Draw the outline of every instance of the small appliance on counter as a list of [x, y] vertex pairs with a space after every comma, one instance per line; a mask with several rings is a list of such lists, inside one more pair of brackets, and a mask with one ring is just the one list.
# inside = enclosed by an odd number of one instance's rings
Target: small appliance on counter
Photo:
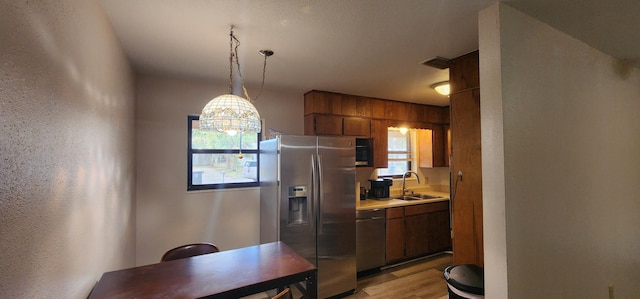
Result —
[[373, 180], [369, 180], [370, 182], [370, 190], [368, 194], [370, 198], [388, 198], [389, 196], [389, 188], [392, 184], [393, 183], [392, 179], [384, 178], [380, 178]]

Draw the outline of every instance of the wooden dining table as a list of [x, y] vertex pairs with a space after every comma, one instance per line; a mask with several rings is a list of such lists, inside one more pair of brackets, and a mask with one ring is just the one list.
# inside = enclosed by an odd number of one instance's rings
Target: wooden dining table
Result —
[[88, 298], [237, 298], [269, 290], [300, 284], [304, 298], [316, 298], [317, 290], [317, 268], [282, 242], [274, 242], [259, 245], [224, 251], [154, 264], [103, 273]]

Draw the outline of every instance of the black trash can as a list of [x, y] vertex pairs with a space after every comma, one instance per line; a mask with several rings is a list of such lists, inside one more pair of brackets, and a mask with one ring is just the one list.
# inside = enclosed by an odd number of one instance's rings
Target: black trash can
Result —
[[464, 264], [462, 265], [456, 265], [447, 267], [444, 271], [444, 277], [447, 283], [450, 299], [484, 299], [484, 277], [483, 268], [472, 264]]

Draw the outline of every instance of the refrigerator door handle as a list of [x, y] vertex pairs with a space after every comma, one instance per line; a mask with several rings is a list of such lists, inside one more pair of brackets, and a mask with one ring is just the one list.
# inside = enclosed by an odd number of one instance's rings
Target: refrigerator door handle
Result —
[[317, 196], [316, 194], [317, 190], [316, 188], [317, 174], [316, 163], [314, 155], [311, 155], [311, 174], [310, 193], [309, 191], [310, 196], [309, 200], [311, 216], [311, 222], [310, 220], [312, 230], [315, 231], [316, 209], [315, 204], [316, 206], [316, 200]]
[[321, 235], [323, 228], [323, 221], [324, 207], [322, 195], [323, 193], [322, 186], [323, 186], [322, 163], [321, 155], [317, 154], [317, 172], [318, 176], [317, 183], [317, 190], [318, 188], [317, 196], [318, 212], [316, 213], [317, 217], [317, 235]]

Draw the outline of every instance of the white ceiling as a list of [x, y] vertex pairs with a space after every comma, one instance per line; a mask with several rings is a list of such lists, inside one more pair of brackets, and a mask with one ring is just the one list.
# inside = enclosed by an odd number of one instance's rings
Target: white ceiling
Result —
[[[436, 105], [448, 105], [448, 98], [437, 94], [430, 88], [431, 84], [448, 79], [448, 71], [420, 65], [422, 61], [436, 57], [454, 58], [478, 49], [477, 12], [497, 0], [198, 0], [100, 0], [127, 54], [137, 72], [192, 77], [229, 82], [229, 28], [235, 26], [234, 33], [240, 39], [239, 55], [244, 79], [249, 88], [258, 86], [261, 79], [263, 59], [257, 52], [262, 49], [271, 49], [276, 53], [267, 61], [266, 88], [292, 90], [302, 94], [313, 89]], [[608, 54], [640, 64], [640, 0], [505, 0], [511, 5], [560, 29]]]

